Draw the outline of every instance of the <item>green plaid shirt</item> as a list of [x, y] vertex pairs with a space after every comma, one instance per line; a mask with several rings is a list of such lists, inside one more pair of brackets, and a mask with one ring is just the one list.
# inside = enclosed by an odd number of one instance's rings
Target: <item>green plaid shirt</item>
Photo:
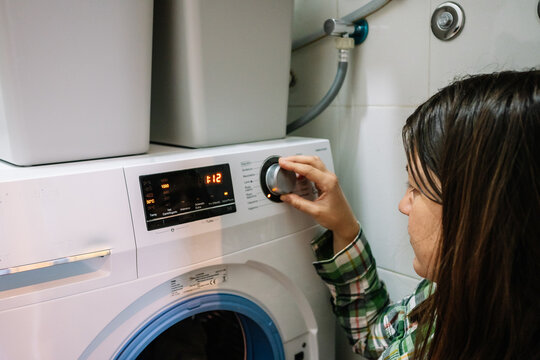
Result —
[[369, 359], [400, 360], [412, 360], [417, 324], [409, 322], [408, 315], [412, 309], [427, 298], [432, 292], [433, 288], [432, 283], [426, 280], [421, 281], [413, 294], [396, 303], [391, 304], [384, 283], [379, 280], [376, 269], [376, 264], [371, 252], [370, 247], [361, 229], [356, 239], [344, 249], [337, 254], [333, 255], [333, 236], [331, 231], [326, 232], [311, 243], [318, 261], [314, 265], [318, 273], [328, 286], [332, 296], [333, 309], [341, 326], [346, 332], [354, 351]]

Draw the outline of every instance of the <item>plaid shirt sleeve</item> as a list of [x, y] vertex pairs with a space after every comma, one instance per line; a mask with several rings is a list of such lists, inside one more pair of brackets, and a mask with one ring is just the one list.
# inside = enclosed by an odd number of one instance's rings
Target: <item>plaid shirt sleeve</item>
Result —
[[332, 297], [333, 310], [337, 317], [339, 323], [346, 332], [354, 351], [369, 359], [398, 360], [410, 360], [413, 354], [416, 329], [416, 324], [410, 322], [407, 316], [413, 308], [429, 296], [433, 288], [432, 283], [426, 280], [421, 281], [413, 294], [396, 303], [391, 304], [384, 283], [379, 280], [376, 269], [376, 264], [367, 241], [361, 228], [355, 240], [339, 253], [333, 255], [333, 245], [332, 232], [328, 231], [311, 243], [318, 261], [314, 263], [315, 268], [330, 290]]

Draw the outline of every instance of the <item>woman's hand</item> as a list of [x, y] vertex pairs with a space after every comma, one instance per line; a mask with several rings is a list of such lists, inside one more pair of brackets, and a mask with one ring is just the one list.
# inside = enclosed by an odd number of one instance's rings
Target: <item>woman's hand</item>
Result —
[[281, 200], [291, 205], [297, 209], [310, 215], [322, 226], [333, 231], [334, 243], [334, 253], [339, 252], [351, 242], [357, 235], [359, 231], [359, 225], [339, 185], [337, 176], [333, 173], [327, 170], [324, 164], [319, 157], [298, 155], [299, 156], [284, 157], [279, 159], [279, 164], [283, 169], [293, 171], [301, 176], [303, 176], [314, 183], [318, 191], [318, 198], [312, 201], [303, 198], [293, 193], [280, 196]]

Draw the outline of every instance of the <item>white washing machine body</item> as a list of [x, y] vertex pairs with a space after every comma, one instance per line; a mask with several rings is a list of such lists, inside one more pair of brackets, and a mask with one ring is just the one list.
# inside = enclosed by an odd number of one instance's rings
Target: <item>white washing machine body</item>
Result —
[[[0, 311], [0, 359], [126, 359], [138, 357], [147, 346], [173, 326], [198, 314], [226, 311], [236, 314], [243, 329], [245, 359], [334, 359], [334, 322], [327, 289], [316, 274], [311, 264], [314, 259], [308, 243], [323, 230], [307, 216], [282, 203], [271, 201], [260, 185], [261, 169], [269, 157], [301, 154], [318, 155], [332, 171], [331, 147], [327, 140], [299, 138], [286, 139], [195, 150], [152, 145], [148, 155], [24, 168], [0, 164]], [[315, 197], [313, 185], [305, 179], [297, 182], [295, 191], [305, 197]]]

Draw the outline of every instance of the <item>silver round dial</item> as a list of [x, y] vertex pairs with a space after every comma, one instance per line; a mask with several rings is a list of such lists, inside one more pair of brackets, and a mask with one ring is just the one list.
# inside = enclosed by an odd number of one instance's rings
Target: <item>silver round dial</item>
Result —
[[282, 169], [279, 164], [275, 163], [270, 166], [267, 171], [265, 176], [266, 184], [269, 190], [272, 194], [277, 196], [293, 192], [296, 185], [296, 175], [294, 172]]

